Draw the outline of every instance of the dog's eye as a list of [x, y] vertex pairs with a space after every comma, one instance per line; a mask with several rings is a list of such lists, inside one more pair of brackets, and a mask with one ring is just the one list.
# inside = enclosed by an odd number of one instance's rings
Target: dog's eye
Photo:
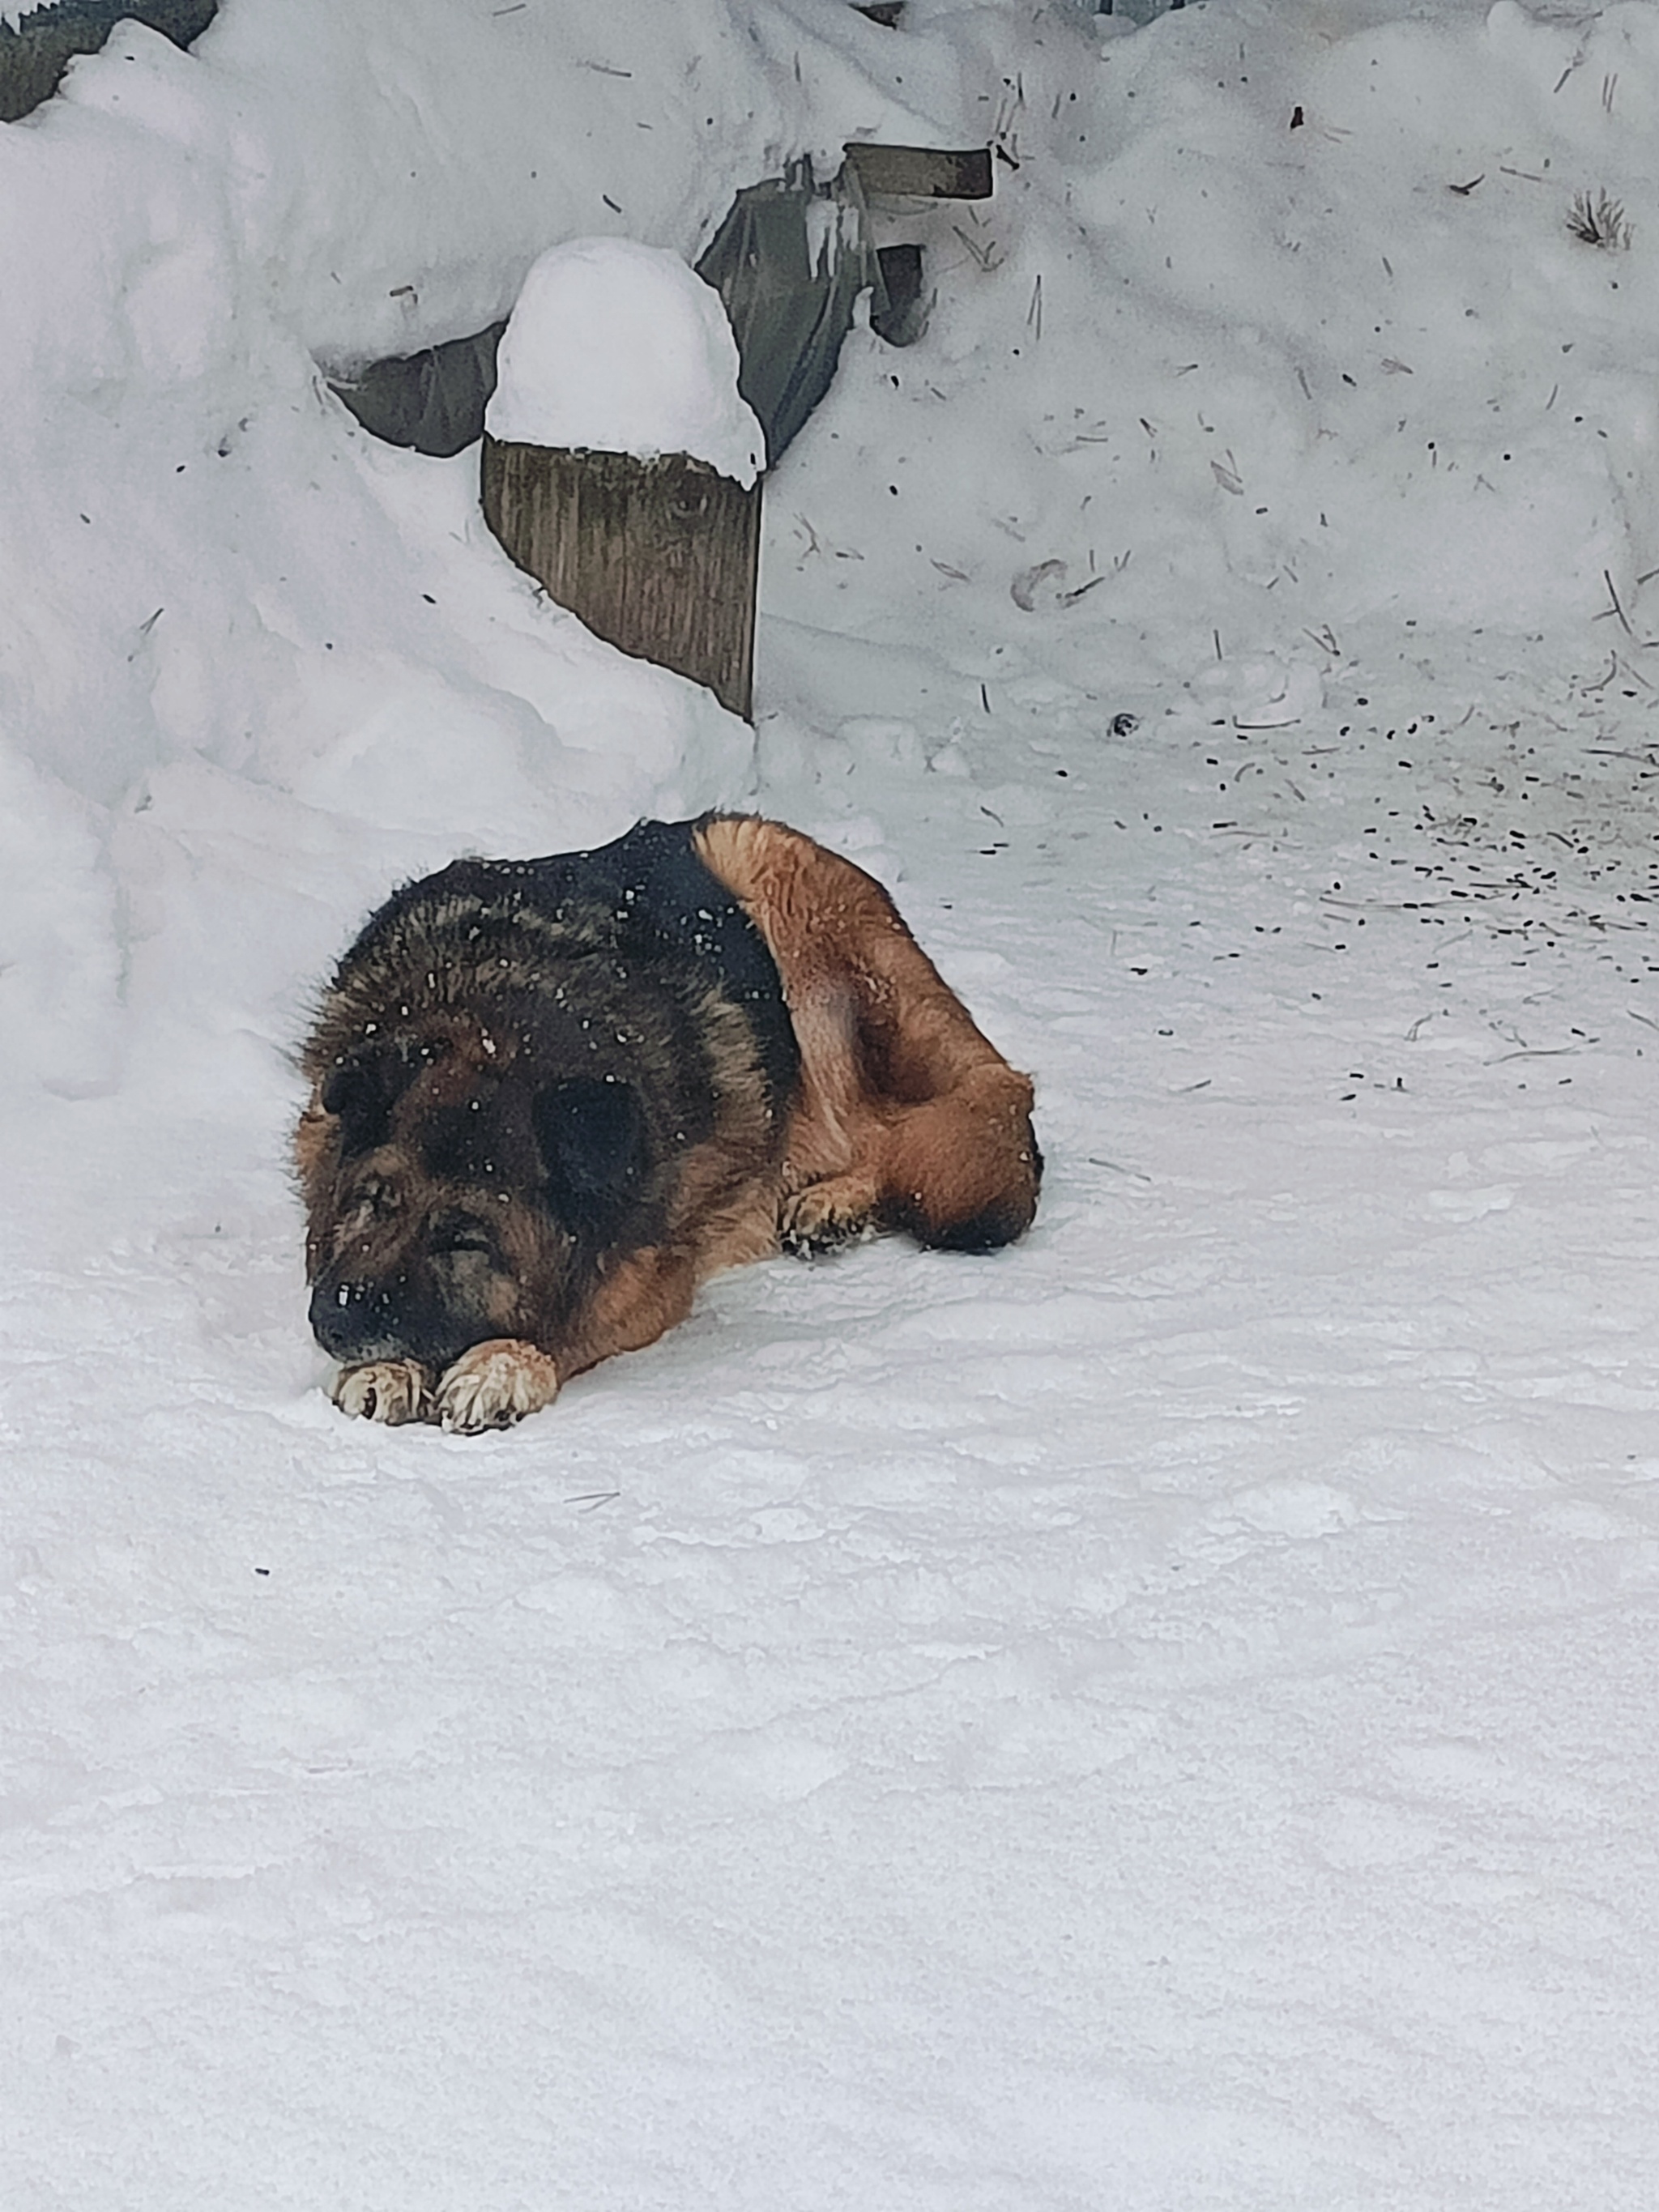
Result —
[[351, 1205], [350, 1218], [357, 1224], [384, 1219], [398, 1211], [401, 1202], [399, 1192], [394, 1184], [375, 1177], [365, 1182], [358, 1188]]
[[434, 1255], [470, 1252], [489, 1255], [493, 1252], [493, 1243], [484, 1226], [475, 1220], [461, 1219], [436, 1224], [430, 1235], [428, 1249]]

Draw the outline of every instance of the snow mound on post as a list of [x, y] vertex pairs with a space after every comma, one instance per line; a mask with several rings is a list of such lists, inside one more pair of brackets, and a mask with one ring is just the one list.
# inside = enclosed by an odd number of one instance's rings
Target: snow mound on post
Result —
[[612, 237], [568, 240], [539, 257], [526, 278], [500, 349], [498, 385], [486, 416], [486, 428], [497, 439], [559, 448], [625, 453], [647, 459], [665, 453], [689, 453], [746, 487], [755, 481], [765, 456], [762, 426], [738, 391], [738, 349], [720, 296], [673, 252]]

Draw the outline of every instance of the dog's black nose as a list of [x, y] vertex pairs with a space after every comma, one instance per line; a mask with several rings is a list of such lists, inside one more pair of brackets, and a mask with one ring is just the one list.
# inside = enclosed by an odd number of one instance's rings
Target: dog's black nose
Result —
[[385, 1282], [354, 1282], [324, 1274], [313, 1286], [309, 1310], [310, 1323], [319, 1345], [333, 1359], [354, 1363], [407, 1356], [395, 1313], [394, 1286]]

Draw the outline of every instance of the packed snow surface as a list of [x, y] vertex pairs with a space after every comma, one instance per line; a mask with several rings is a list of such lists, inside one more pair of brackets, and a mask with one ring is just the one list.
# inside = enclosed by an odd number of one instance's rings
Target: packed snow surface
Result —
[[[20, 2212], [547, 2212], [1647, 2211], [1659, 2162], [1659, 1418], [1654, 900], [1659, 896], [1659, 9], [1214, 0], [1133, 30], [1073, 8], [914, 0], [897, 31], [824, 0], [230, 1], [191, 54], [129, 24], [0, 143], [0, 1089], [6, 1270], [0, 1280], [0, 2203]], [[580, 1379], [547, 1415], [478, 1441], [343, 1419], [310, 1341], [287, 1146], [307, 1006], [334, 956], [394, 881], [464, 852], [550, 852], [719, 802], [789, 817], [879, 873], [993, 1039], [1036, 1077], [1048, 1184], [1030, 1237], [989, 1260], [881, 1244], [731, 1273], [663, 1343]], [[323, 374], [482, 326], [545, 250], [604, 231], [691, 260], [740, 187], [854, 137], [998, 147], [994, 199], [877, 215], [928, 249], [929, 331], [902, 353], [855, 331], [834, 391], [769, 483], [755, 731], [682, 681], [612, 653], [533, 592], [478, 521], [477, 453], [441, 464], [376, 446], [330, 396]]]
[[673, 252], [625, 240], [586, 238], [553, 247], [532, 266], [512, 314], [498, 356], [498, 380], [485, 424], [493, 437], [556, 448], [588, 449], [650, 459], [665, 454], [689, 454], [745, 486], [752, 484], [764, 461], [764, 437], [757, 419], [738, 390], [738, 354], [720, 297]]

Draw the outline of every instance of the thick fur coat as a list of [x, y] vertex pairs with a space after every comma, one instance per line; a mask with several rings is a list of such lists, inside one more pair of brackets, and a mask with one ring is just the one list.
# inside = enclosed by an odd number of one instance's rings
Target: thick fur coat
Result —
[[697, 1284], [719, 1269], [788, 1247], [808, 1252], [889, 1228], [945, 1249], [986, 1251], [1018, 1237], [1034, 1214], [1042, 1166], [1030, 1122], [1031, 1086], [986, 1041], [871, 876], [791, 829], [755, 817], [716, 816], [686, 823], [646, 823], [597, 851], [525, 862], [462, 861], [397, 892], [371, 920], [338, 966], [303, 1054], [313, 1090], [296, 1135], [314, 1333], [341, 1368], [334, 1395], [344, 1410], [384, 1422], [429, 1419], [463, 1431], [506, 1425], [550, 1403], [566, 1378], [617, 1352], [647, 1345], [687, 1314]]

